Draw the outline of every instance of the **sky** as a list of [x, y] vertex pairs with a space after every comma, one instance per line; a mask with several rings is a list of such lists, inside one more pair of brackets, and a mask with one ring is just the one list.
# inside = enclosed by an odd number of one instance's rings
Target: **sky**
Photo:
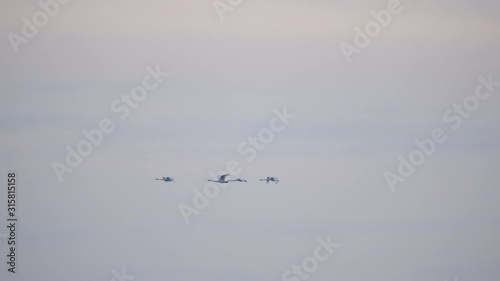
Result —
[[[500, 277], [500, 194], [498, 172], [500, 165], [500, 86], [455, 129], [442, 115], [474, 94], [482, 77], [500, 81], [500, 22], [498, 1], [401, 0], [402, 10], [348, 62], [340, 46], [342, 42], [354, 45], [355, 30], [374, 20], [370, 12], [386, 9], [391, 1], [243, 0], [220, 18], [213, 1], [69, 0], [26, 42], [14, 48], [8, 34], [22, 35], [23, 19], [43, 11], [38, 1], [0, 1], [0, 44], [0, 167], [4, 184], [0, 191], [0, 232], [0, 280], [81, 281], [121, 281], [113, 273], [123, 269], [137, 281], [283, 280], [283, 273], [312, 255], [319, 239], [329, 237], [340, 245], [306, 280], [379, 281], [435, 281], [452, 280], [497, 281]], [[227, 184], [187, 225], [179, 208], [183, 204], [193, 207], [194, 190], [202, 191], [213, 174], [224, 171], [229, 161], [236, 161], [242, 170], [237, 176], [249, 182]], [[398, 174], [399, 156], [406, 158], [416, 149], [415, 140], [431, 139], [433, 130], [442, 128], [448, 138], [403, 182], [398, 182], [392, 191], [384, 175], [388, 172]], [[52, 168], [55, 161], [65, 165], [66, 149], [86, 139], [82, 131], [97, 129], [104, 118], [111, 120], [114, 128], [61, 182]], [[7, 221], [7, 172], [17, 171], [16, 274], [7, 271]], [[111, 105], [141, 85], [150, 67], [168, 73], [122, 121]], [[250, 162], [238, 149], [250, 137], [258, 137], [283, 110], [294, 116]], [[268, 176], [279, 177], [279, 185], [257, 181]], [[164, 175], [176, 178], [173, 184], [153, 180]]]

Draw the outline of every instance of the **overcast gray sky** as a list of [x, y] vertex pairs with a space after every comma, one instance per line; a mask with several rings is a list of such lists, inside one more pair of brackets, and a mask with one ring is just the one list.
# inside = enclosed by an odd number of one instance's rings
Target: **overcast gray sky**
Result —
[[[369, 11], [385, 9], [389, 0], [357, 1], [245, 0], [220, 20], [211, 1], [95, 0], [71, 0], [15, 54], [7, 36], [11, 32], [21, 34], [22, 19], [42, 10], [36, 0], [2, 1], [0, 32], [0, 116], [1, 172], [18, 171], [18, 274], [8, 273], [5, 261], [0, 268], [1, 280], [76, 281], [111, 281], [111, 271], [124, 268], [139, 281], [262, 280], [282, 280], [282, 273], [312, 254], [317, 238], [330, 235], [341, 245], [308, 280], [377, 281], [441, 281], [458, 277], [460, 281], [497, 281], [500, 277], [500, 193], [498, 169], [500, 165], [500, 88], [454, 132], [443, 119], [443, 112], [475, 93], [479, 75], [500, 81], [500, 7], [497, 1], [401, 1], [404, 9], [348, 64], [338, 44], [353, 42], [355, 26], [362, 27], [373, 18]], [[237, 160], [244, 170], [239, 176], [250, 182], [230, 184], [186, 226], [177, 206], [182, 203], [192, 205], [193, 187], [202, 190], [211, 172], [222, 171], [229, 160]], [[444, 128], [449, 139], [392, 193], [383, 175], [387, 171], [396, 172], [399, 154], [405, 157], [415, 148], [414, 140], [429, 137], [434, 128]], [[60, 183], [51, 168], [53, 161], [64, 163], [66, 145], [74, 146], [84, 138], [81, 131], [97, 128], [101, 118], [111, 118], [117, 128], [71, 173], [66, 174]], [[170, 75], [123, 121], [109, 108], [113, 101], [142, 83], [146, 67], [158, 65]], [[296, 116], [251, 163], [238, 153], [237, 146], [269, 125], [274, 110], [285, 107]], [[0, 217], [6, 219], [6, 187], [0, 188]], [[276, 185], [256, 181], [265, 176], [277, 176], [281, 182]], [[175, 184], [153, 181], [160, 176], [175, 176]], [[0, 240], [1, 261], [6, 260], [7, 243]], [[0, 234], [7, 232], [2, 218]]]

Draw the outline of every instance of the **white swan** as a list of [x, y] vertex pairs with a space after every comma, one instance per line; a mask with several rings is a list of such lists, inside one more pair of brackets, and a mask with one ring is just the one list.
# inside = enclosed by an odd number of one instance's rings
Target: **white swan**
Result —
[[275, 184], [278, 184], [279, 180], [278, 178], [274, 177], [268, 177], [264, 179], [260, 179], [260, 181], [266, 181], [267, 184], [271, 181], [275, 182]]
[[220, 175], [217, 180], [213, 180], [209, 179], [208, 181], [210, 181], [220, 183], [229, 183], [228, 179], [227, 181], [226, 178], [226, 177], [230, 175], [228, 174], [223, 174], [225, 175]]
[[240, 182], [247, 182], [247, 180], [239, 178], [238, 178], [234, 180], [227, 180], [230, 182], [237, 182], [235, 181]]
[[167, 182], [173, 182], [175, 181], [173, 177], [164, 177], [160, 178], [156, 178], [155, 180], [159, 180]]

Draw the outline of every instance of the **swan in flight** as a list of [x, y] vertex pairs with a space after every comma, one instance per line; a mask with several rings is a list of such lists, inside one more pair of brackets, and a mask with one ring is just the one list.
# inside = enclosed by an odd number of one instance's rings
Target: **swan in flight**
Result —
[[271, 181], [275, 182], [275, 184], [278, 184], [279, 180], [278, 178], [274, 177], [268, 177], [264, 179], [260, 179], [260, 181], [266, 181], [267, 184]]
[[210, 181], [220, 183], [229, 183], [228, 179], [227, 181], [226, 178], [226, 177], [230, 175], [228, 174], [223, 174], [225, 175], [220, 175], [217, 180], [213, 180], [209, 179], [208, 181]]
[[247, 182], [247, 180], [239, 178], [238, 178], [234, 180], [227, 180], [230, 182], [237, 182], [235, 181], [240, 182]]
[[164, 177], [160, 178], [156, 178], [155, 180], [159, 180], [167, 182], [174, 182], [174, 178], [172, 177]]

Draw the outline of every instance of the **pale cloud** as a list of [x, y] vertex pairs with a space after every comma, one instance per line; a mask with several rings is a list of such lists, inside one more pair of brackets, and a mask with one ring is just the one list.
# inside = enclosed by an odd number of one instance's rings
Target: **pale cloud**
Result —
[[[23, 223], [19, 265], [29, 280], [109, 280], [111, 269], [124, 267], [139, 280], [279, 280], [283, 271], [309, 254], [318, 236], [336, 234], [342, 247], [314, 276], [315, 280], [440, 280], [458, 275], [461, 280], [493, 281], [498, 279], [498, 201], [500, 197], [497, 172], [500, 156], [498, 127], [500, 96], [495, 94], [457, 131], [449, 133], [449, 140], [395, 193], [391, 193], [382, 175], [387, 168], [396, 166], [397, 155], [413, 150], [415, 138], [426, 137], [433, 128], [443, 125], [442, 112], [474, 92], [478, 76], [490, 73], [500, 81], [497, 1], [412, 1], [351, 65], [346, 64], [337, 44], [354, 36], [353, 28], [370, 20], [370, 11], [385, 8], [387, 1], [324, 1], [246, 0], [221, 23], [210, 1], [73, 0], [15, 56], [6, 37], [0, 41], [0, 79], [3, 99], [0, 103], [1, 170], [17, 169], [20, 176], [20, 198]], [[247, 184], [227, 187], [191, 225], [185, 226], [176, 206], [193, 198], [193, 188], [203, 188], [211, 171], [223, 170], [229, 160], [240, 161]], [[113, 119], [117, 127], [60, 185], [49, 164], [55, 161], [64, 161], [66, 145], [75, 146], [83, 137], [81, 130], [95, 128], [104, 117]], [[111, 102], [141, 82], [146, 65], [159, 64], [172, 75], [122, 122], [110, 109]], [[238, 144], [268, 125], [273, 109], [286, 105], [298, 118], [249, 164], [237, 151]], [[3, 1], [1, 33], [21, 30], [21, 17], [32, 15], [38, 7], [35, 1]], [[280, 185], [267, 185], [255, 180], [267, 176], [279, 176]], [[153, 178], [174, 175], [176, 183], [168, 186]], [[5, 189], [0, 189], [0, 198], [5, 198]]]

